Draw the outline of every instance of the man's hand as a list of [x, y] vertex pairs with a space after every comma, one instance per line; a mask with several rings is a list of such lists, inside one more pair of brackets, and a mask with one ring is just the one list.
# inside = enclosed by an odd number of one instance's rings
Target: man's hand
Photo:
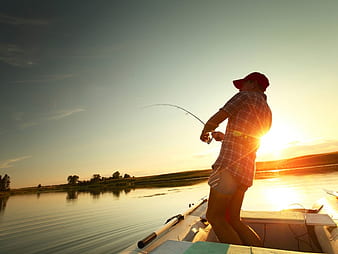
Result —
[[212, 137], [210, 137], [210, 133], [215, 133], [215, 135], [217, 138], [218, 139], [214, 138], [218, 141], [220, 141], [224, 139], [224, 134], [220, 132], [214, 132], [214, 131], [219, 125], [222, 122], [227, 118], [228, 118], [226, 111], [222, 110], [220, 110], [210, 118], [206, 123], [202, 132], [200, 136], [200, 140], [207, 143], [210, 143], [212, 139]]
[[212, 132], [212, 137], [217, 141], [222, 141], [223, 140], [225, 135], [224, 134], [224, 133], [216, 131]]
[[207, 132], [203, 130], [200, 136], [200, 140], [206, 143], [208, 143], [210, 140], [210, 132]]

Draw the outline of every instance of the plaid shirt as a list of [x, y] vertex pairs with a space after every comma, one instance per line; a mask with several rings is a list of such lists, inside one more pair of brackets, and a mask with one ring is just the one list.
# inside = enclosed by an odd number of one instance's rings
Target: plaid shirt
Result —
[[239, 183], [249, 187], [252, 185], [255, 172], [255, 166], [256, 152], [259, 147], [260, 138], [270, 129], [272, 120], [272, 115], [264, 94], [258, 92], [246, 91], [242, 91], [233, 96], [220, 110], [226, 111], [229, 116], [225, 135], [219, 156], [216, 161], [212, 166], [215, 171], [220, 170], [227, 170], [238, 179]]

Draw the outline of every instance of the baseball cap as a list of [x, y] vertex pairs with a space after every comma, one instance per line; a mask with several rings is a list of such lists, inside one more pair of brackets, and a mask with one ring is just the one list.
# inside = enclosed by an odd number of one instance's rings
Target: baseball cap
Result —
[[269, 81], [267, 77], [263, 74], [258, 72], [253, 72], [251, 73], [242, 79], [234, 80], [233, 83], [236, 88], [240, 90], [243, 85], [243, 83], [250, 80], [251, 81], [257, 81], [257, 82], [261, 87], [264, 92], [269, 85]]

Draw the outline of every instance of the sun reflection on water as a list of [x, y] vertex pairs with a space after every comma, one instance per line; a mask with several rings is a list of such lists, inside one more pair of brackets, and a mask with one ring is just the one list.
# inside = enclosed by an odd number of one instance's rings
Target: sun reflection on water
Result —
[[264, 193], [266, 201], [270, 204], [272, 210], [280, 210], [289, 208], [299, 203], [300, 197], [299, 193], [294, 189], [289, 187], [285, 187], [277, 186], [276, 187], [270, 186]]

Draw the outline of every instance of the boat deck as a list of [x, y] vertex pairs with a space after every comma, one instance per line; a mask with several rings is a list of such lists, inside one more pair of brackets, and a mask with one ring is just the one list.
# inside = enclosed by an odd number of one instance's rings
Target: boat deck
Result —
[[[290, 250], [294, 251], [319, 252], [323, 251], [314, 234], [314, 227], [317, 226], [336, 227], [336, 223], [326, 214], [316, 214], [286, 211], [241, 211], [241, 217], [244, 222], [255, 230], [262, 240], [265, 248], [270, 248]], [[200, 228], [200, 232], [196, 234], [192, 242], [197, 241], [205, 241], [218, 242], [217, 238], [210, 227], [205, 227], [204, 229]], [[207, 202], [196, 209], [191, 215], [201, 217], [205, 216], [207, 206]]]
[[[338, 249], [338, 235], [337, 222], [332, 219], [333, 217], [326, 214], [297, 212], [295, 211], [242, 211], [241, 215], [243, 222], [252, 227], [261, 238], [265, 248], [224, 244], [220, 244], [210, 225], [205, 218], [207, 206], [207, 200], [198, 204], [186, 214], [181, 215], [182, 219], [175, 223], [165, 231], [161, 232], [150, 244], [140, 250], [135, 246], [122, 253], [159, 253], [163, 254], [182, 253], [188, 254], [193, 253], [230, 253], [234, 254], [239, 253], [243, 254], [248, 253], [262, 254], [269, 253], [283, 254], [300, 253], [329, 253], [335, 254]], [[319, 242], [317, 239], [318, 235], [321, 236]]]

